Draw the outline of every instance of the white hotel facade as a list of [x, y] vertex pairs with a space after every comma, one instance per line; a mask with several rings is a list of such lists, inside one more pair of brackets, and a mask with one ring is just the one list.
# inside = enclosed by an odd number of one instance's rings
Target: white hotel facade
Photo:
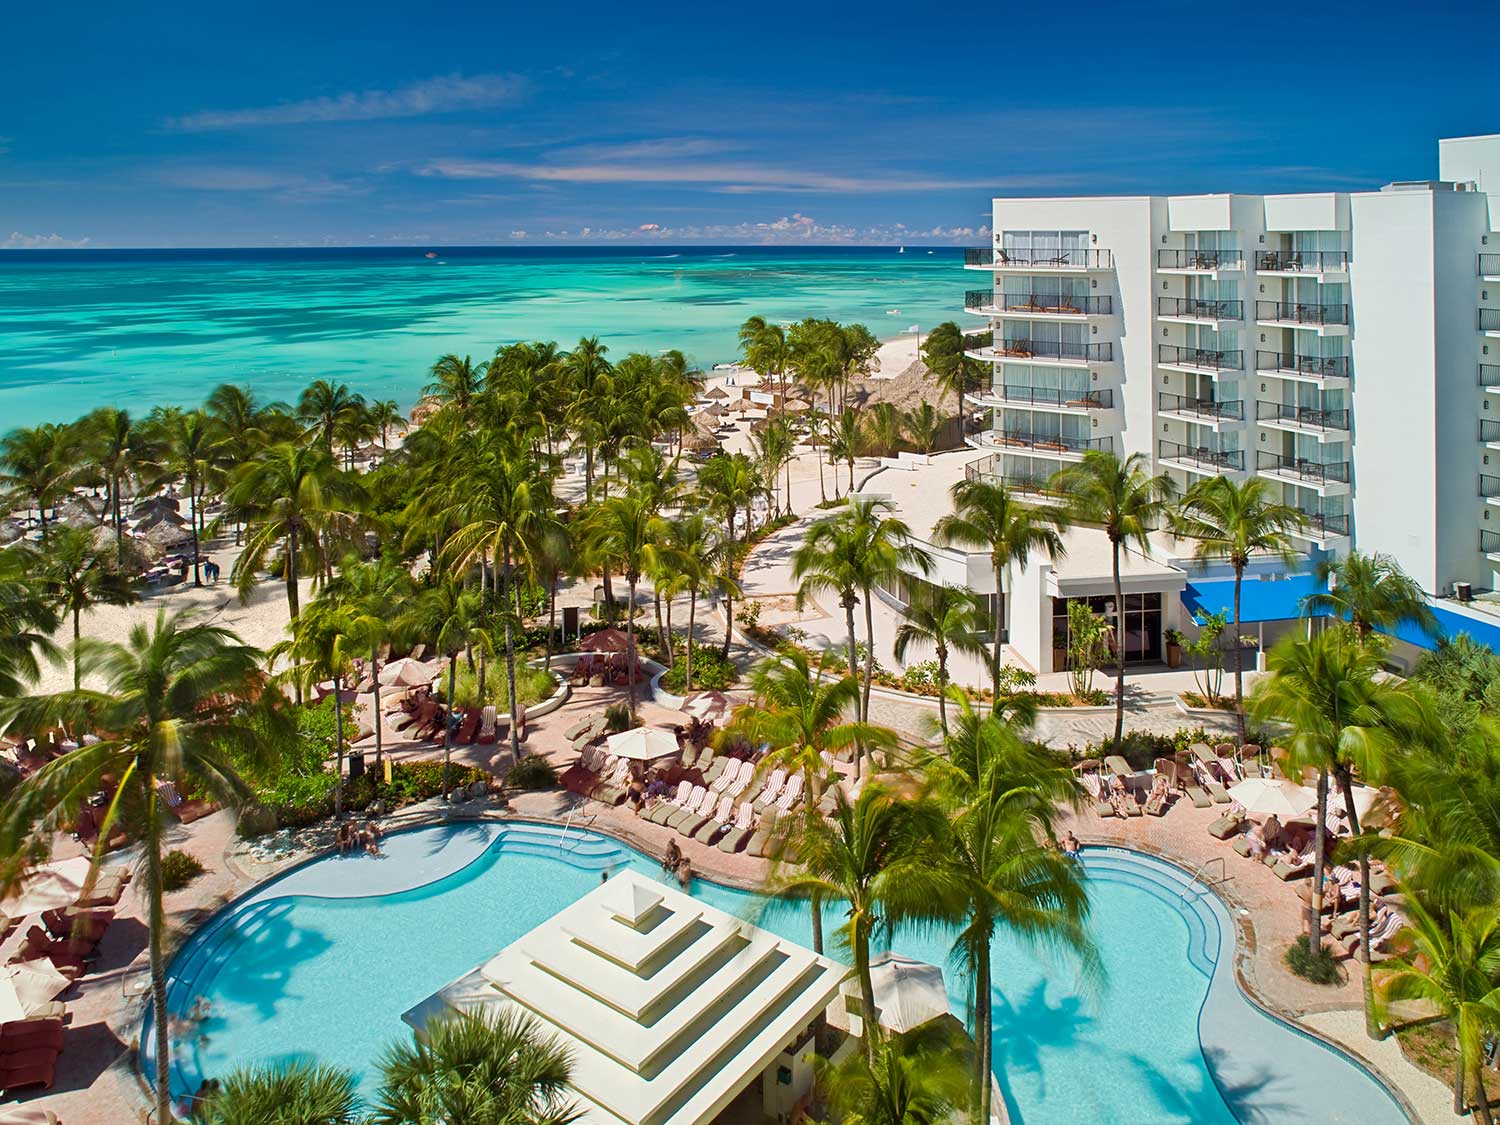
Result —
[[[1481, 590], [1500, 587], [1500, 135], [1440, 141], [1439, 180], [1392, 183], [1379, 190], [1306, 194], [1009, 198], [993, 200], [993, 246], [965, 252], [975, 282], [964, 303], [975, 330], [993, 329], [993, 346], [969, 353], [991, 366], [986, 388], [967, 399], [968, 474], [997, 476], [1019, 490], [1038, 490], [1052, 473], [1094, 448], [1144, 456], [1184, 487], [1206, 476], [1260, 477], [1309, 518], [1300, 546], [1312, 557], [1351, 549], [1391, 554], [1432, 596], [1450, 597], [1460, 582]], [[1048, 625], [1062, 601], [1058, 568], [1039, 564], [1012, 578], [1008, 630], [1024, 661], [1043, 672], [1054, 663]], [[1179, 604], [1190, 577], [1186, 543], [1141, 561], [1137, 577], [1137, 590], [1162, 608], [1149, 630], [1192, 624]], [[1134, 658], [1161, 659], [1158, 639], [1139, 634]], [[995, 590], [966, 558], [961, 568], [979, 593]], [[1101, 575], [1073, 575], [1092, 596]]]

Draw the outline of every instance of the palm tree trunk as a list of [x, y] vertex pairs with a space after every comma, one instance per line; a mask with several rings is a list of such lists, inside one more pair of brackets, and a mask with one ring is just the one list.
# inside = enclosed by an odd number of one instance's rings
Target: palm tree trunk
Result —
[[[1366, 1031], [1369, 1038], [1382, 1039], [1380, 1024], [1375, 1006], [1371, 963], [1370, 938], [1370, 875], [1368, 850], [1362, 847], [1359, 855], [1361, 879], [1359, 902], [1359, 924], [1360, 946], [1359, 957], [1361, 964]], [[1352, 836], [1358, 839], [1361, 830], [1354, 800], [1352, 776], [1345, 768], [1337, 772]]]
[[[854, 611], [855, 598], [852, 591], [846, 591], [840, 600], [845, 607], [848, 638], [848, 660], [849, 674], [857, 683], [858, 677], [857, 644]], [[862, 768], [862, 751], [857, 749], [854, 758], [855, 770], [854, 776], [856, 780], [860, 777]]]
[[376, 754], [374, 766], [377, 776], [381, 776], [381, 768], [383, 763], [381, 697], [381, 685], [379, 679], [379, 650], [377, 646], [372, 645], [371, 658], [373, 702], [373, 728]]
[[1321, 920], [1326, 858], [1326, 846], [1325, 842], [1328, 794], [1328, 779], [1326, 771], [1320, 769], [1317, 790], [1317, 822], [1314, 828], [1314, 864], [1312, 893], [1310, 897], [1308, 943], [1309, 953], [1316, 953], [1322, 950]]
[[1246, 721], [1243, 700], [1243, 678], [1242, 674], [1243, 656], [1243, 647], [1240, 642], [1241, 622], [1241, 592], [1244, 567], [1236, 565], [1235, 570], [1234, 597], [1233, 611], [1234, 615], [1235, 688], [1236, 712], [1239, 742], [1243, 746], [1246, 740]]
[[1474, 1085], [1476, 1102], [1483, 1125], [1493, 1125], [1493, 1118], [1486, 1088], [1484, 1084], [1483, 1067], [1482, 1060], [1476, 1059], [1474, 1066]]
[[1119, 755], [1123, 732], [1123, 718], [1125, 679], [1125, 639], [1123, 625], [1125, 619], [1120, 572], [1120, 544], [1115, 541], [1112, 545], [1112, 570], [1114, 598], [1116, 610], [1114, 627], [1117, 669], [1116, 680], [1116, 716], [1113, 746], [1113, 753]]
[[940, 729], [944, 739], [948, 733], [948, 726], [946, 718], [947, 657], [947, 651], [944, 645], [938, 644], [937, 650], [938, 674]]
[[695, 584], [690, 590], [690, 606], [687, 633], [684, 682], [684, 694], [690, 694], [692, 690], [692, 662], [694, 638], [697, 588]]
[[867, 649], [866, 654], [861, 716], [863, 721], [868, 722], [871, 692], [875, 659], [874, 654], [872, 594], [870, 586], [865, 586], [862, 590], [865, 614]]
[[553, 644], [553, 639], [556, 627], [556, 592], [558, 576], [555, 571], [550, 577], [548, 596], [549, 611], [547, 637], [545, 643], [544, 668], [549, 671]]
[[976, 1044], [977, 1121], [986, 1124], [990, 1121], [991, 1095], [992, 1043], [991, 947], [987, 932], [978, 943], [975, 952], [974, 1032]]
[[81, 614], [81, 606], [75, 603], [72, 608], [73, 640], [73, 687], [76, 692], [80, 689], [80, 683], [79, 646], [81, 634], [80, 618]]
[[1455, 1116], [1466, 1116], [1467, 1109], [1465, 1093], [1465, 1072], [1468, 1066], [1468, 1062], [1460, 1048], [1458, 1061], [1455, 1066], [1453, 1089], [1454, 1094], [1453, 1111]]
[[664, 655], [665, 664], [670, 668], [673, 663], [673, 657], [672, 648], [668, 643], [663, 619], [661, 594], [657, 583], [653, 579], [653, 599], [655, 618], [655, 625], [659, 648]]
[[[508, 704], [510, 711], [510, 737], [513, 763], [520, 760], [520, 744], [518, 714], [518, 698], [514, 641], [511, 615], [507, 612], [504, 616], [504, 638], [506, 665], [508, 681]], [[511, 582], [510, 559], [510, 546], [508, 540], [504, 546], [507, 585]], [[481, 694], [481, 706], [483, 701]]]
[[444, 753], [443, 794], [445, 802], [450, 800], [450, 766], [454, 711], [454, 696], [457, 664], [459, 653], [456, 649], [450, 655], [450, 671], [447, 701], [447, 713], [444, 718]]
[[853, 924], [854, 936], [853, 956], [861, 993], [861, 1010], [862, 1036], [867, 1059], [873, 1059], [876, 1038], [879, 1034], [870, 964], [870, 942], [867, 922], [857, 921]]
[[992, 687], [993, 695], [991, 713], [998, 714], [1001, 678], [1001, 669], [1003, 665], [1003, 621], [1005, 612], [1003, 566], [999, 556], [997, 552], [991, 556], [996, 579], [997, 590], [993, 624], [992, 658]]
[[335, 701], [336, 723], [336, 745], [335, 750], [336, 766], [334, 794], [335, 802], [335, 818], [342, 816], [343, 753], [344, 744], [343, 731], [342, 704], [340, 688], [342, 677], [336, 674], [333, 680], [333, 693]]
[[635, 640], [634, 609], [637, 580], [633, 572], [628, 577], [628, 587], [631, 611], [627, 617], [628, 646], [627, 646], [629, 705], [632, 718], [636, 712], [636, 669], [638, 660]]
[[824, 946], [821, 905], [817, 897], [813, 896], [809, 900], [812, 934], [813, 951], [822, 955]]
[[190, 514], [190, 521], [192, 533], [194, 586], [201, 588], [199, 533], [198, 519], [199, 503], [196, 486], [191, 474], [188, 478], [188, 486], [191, 509]]
[[155, 1085], [156, 1119], [166, 1123], [174, 1120], [171, 1110], [169, 1022], [167, 1008], [165, 965], [163, 952], [164, 920], [158, 805], [157, 777], [153, 773], [147, 780], [148, 839], [144, 848], [147, 874], [148, 938], [153, 1020], [155, 1041]]
[[667, 658], [666, 663], [669, 668], [675, 667], [675, 635], [673, 630], [672, 611], [672, 599], [669, 595], [666, 601], [664, 612], [665, 634], [665, 642], [664, 651]]
[[300, 535], [298, 527], [294, 524], [288, 527], [288, 544], [283, 568], [291, 620], [296, 623], [299, 615], [298, 572], [298, 558], [300, 547]]

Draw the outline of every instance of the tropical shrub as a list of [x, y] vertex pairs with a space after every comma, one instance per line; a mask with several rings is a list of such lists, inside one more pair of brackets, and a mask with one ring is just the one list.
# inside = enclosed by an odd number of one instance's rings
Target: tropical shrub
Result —
[[[722, 656], [720, 649], [716, 646], [695, 644], [692, 659], [693, 690], [723, 690], [733, 685], [739, 676], [732, 662]], [[668, 691], [678, 695], [684, 690], [686, 673], [685, 644], [679, 644], [676, 649], [676, 658], [661, 680], [662, 686]]]
[[[392, 781], [388, 784], [373, 772], [345, 781], [343, 803], [346, 810], [361, 811], [378, 801], [388, 809], [434, 797], [442, 792], [444, 767], [441, 761], [392, 762]], [[279, 828], [306, 827], [331, 817], [334, 811], [332, 772], [326, 772], [327, 783], [320, 790], [307, 786], [309, 795], [285, 800], [268, 800], [256, 794], [261, 806], [270, 816], [254, 815], [241, 818], [240, 829], [242, 835], [250, 836]], [[490, 775], [478, 768], [452, 765], [449, 784], [454, 788], [488, 780]], [[293, 787], [283, 784], [270, 792], [284, 793]]]
[[[495, 706], [499, 713], [509, 713], [509, 687], [503, 663], [491, 660], [486, 669], [483, 699], [479, 697], [477, 669], [471, 671], [465, 663], [460, 663], [455, 678], [454, 695], [458, 707], [463, 710], [489, 705]], [[556, 682], [550, 672], [517, 662], [517, 696], [521, 704], [531, 706], [551, 696], [556, 689]], [[435, 685], [434, 697], [446, 699], [447, 678], [444, 674]]]
[[195, 856], [180, 850], [171, 850], [162, 857], [161, 869], [162, 889], [169, 892], [178, 890], [188, 885], [207, 870]]
[[1283, 958], [1289, 970], [1297, 976], [1316, 984], [1334, 985], [1341, 983], [1342, 973], [1337, 958], [1325, 947], [1311, 953], [1306, 935], [1300, 935], [1287, 950]]
[[610, 733], [618, 733], [632, 728], [636, 723], [628, 705], [624, 703], [616, 703], [607, 707], [605, 712], [606, 730]]
[[537, 790], [555, 788], [558, 783], [557, 773], [549, 762], [537, 755], [528, 755], [513, 765], [507, 772], [504, 780], [508, 787], [524, 790]]
[[[1135, 770], [1149, 769], [1157, 758], [1170, 758], [1179, 753], [1186, 753], [1190, 745], [1196, 742], [1211, 744], [1220, 740], [1218, 736], [1211, 735], [1201, 727], [1180, 729], [1170, 735], [1141, 730], [1125, 732], [1121, 740], [1119, 753]], [[1089, 743], [1080, 751], [1071, 747], [1069, 751], [1075, 761], [1087, 758], [1101, 758], [1114, 752], [1112, 738], [1099, 743]]]

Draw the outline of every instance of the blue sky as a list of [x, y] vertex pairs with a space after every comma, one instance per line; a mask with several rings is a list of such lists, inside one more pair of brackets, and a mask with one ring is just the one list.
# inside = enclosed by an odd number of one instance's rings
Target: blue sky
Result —
[[0, 68], [0, 246], [126, 246], [347, 245], [609, 241], [966, 242], [981, 234], [991, 195], [1358, 189], [1436, 175], [1436, 137], [1500, 131], [1488, 106], [1492, 3], [1243, 4], [1191, 2], [796, 5], [385, 2], [85, 3], [17, 5], [7, 15], [6, 65]]

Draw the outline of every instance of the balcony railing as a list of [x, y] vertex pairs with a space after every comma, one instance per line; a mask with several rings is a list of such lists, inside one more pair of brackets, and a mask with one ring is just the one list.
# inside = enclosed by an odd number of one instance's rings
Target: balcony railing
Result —
[[1242, 471], [1244, 467], [1244, 450], [1216, 450], [1205, 447], [1193, 447], [1175, 442], [1162, 440], [1158, 444], [1158, 454], [1161, 459], [1182, 462], [1217, 472]]
[[1256, 370], [1269, 372], [1290, 371], [1321, 378], [1348, 378], [1349, 370], [1349, 356], [1319, 356], [1256, 350]]
[[1351, 522], [1348, 514], [1304, 513], [1304, 533], [1320, 537], [1339, 536], [1349, 536]]
[[1348, 325], [1348, 305], [1337, 303], [1308, 303], [1265, 301], [1257, 300], [1256, 305], [1256, 320], [1261, 321], [1317, 325]]
[[1500, 553], [1500, 533], [1483, 529], [1479, 530], [1479, 544], [1481, 552], [1488, 554]]
[[1107, 389], [1076, 392], [1063, 389], [1008, 385], [998, 385], [974, 397], [987, 398], [1022, 404], [1036, 404], [1097, 409], [1110, 409], [1113, 405], [1112, 391]]
[[1279, 422], [1301, 426], [1306, 428], [1327, 431], [1347, 431], [1349, 427], [1349, 413], [1348, 409], [1326, 410], [1272, 402], [1262, 400], [1257, 402], [1257, 420]]
[[1479, 488], [1478, 495], [1482, 498], [1487, 498], [1500, 496], [1500, 477], [1482, 474], [1479, 478]]
[[1158, 362], [1162, 364], [1221, 370], [1243, 370], [1243, 350], [1218, 350], [1186, 347], [1168, 344], [1158, 344]]
[[1291, 458], [1259, 450], [1257, 456], [1257, 471], [1293, 477], [1318, 484], [1334, 483], [1348, 483], [1350, 478], [1350, 466], [1348, 462], [1320, 462], [1299, 458]]
[[1500, 275], [1500, 253], [1480, 253], [1478, 257], [1478, 273], [1482, 276]]
[[1218, 320], [1243, 318], [1243, 300], [1213, 300], [1183, 297], [1164, 297], [1158, 297], [1158, 312], [1160, 316]]
[[992, 290], [975, 290], [966, 292], [965, 304], [966, 310], [979, 312], [998, 311], [1045, 315], [1109, 315], [1112, 311], [1112, 296], [1072, 296], [1032, 293], [1027, 294], [999, 293]]
[[1255, 268], [1261, 271], [1292, 272], [1308, 272], [1343, 271], [1348, 268], [1348, 251], [1321, 251], [1263, 250], [1256, 253]]
[[1062, 495], [1055, 489], [1050, 487], [1051, 477], [1047, 475], [998, 471], [996, 465], [1000, 460], [999, 456], [992, 455], [969, 463], [964, 470], [968, 481], [985, 480], [997, 481], [1013, 492], [1038, 495]]
[[1077, 248], [970, 248], [964, 250], [964, 265], [970, 266], [1048, 270], [1065, 269], [1107, 270], [1113, 268], [1112, 252], [1108, 250]]
[[1479, 423], [1479, 436], [1481, 441], [1487, 443], [1500, 442], [1500, 421], [1481, 419]]
[[1480, 308], [1478, 312], [1479, 326], [1480, 331], [1500, 331], [1500, 309], [1494, 308]]
[[1482, 363], [1478, 364], [1478, 385], [1482, 387], [1500, 387], [1500, 365]]
[[995, 446], [1034, 450], [1053, 453], [1081, 453], [1093, 450], [1113, 450], [1113, 441], [1111, 437], [1087, 438], [1057, 434], [1045, 434], [1014, 428], [998, 428], [980, 431], [978, 436], [984, 442]]
[[1157, 251], [1157, 264], [1160, 269], [1196, 270], [1239, 269], [1243, 264], [1243, 253], [1237, 249], [1163, 249]]
[[1220, 401], [1202, 399], [1164, 392], [1158, 392], [1159, 411], [1191, 415], [1217, 421], [1228, 420], [1244, 420], [1244, 405], [1242, 400]]
[[1073, 360], [1088, 362], [1109, 362], [1112, 357], [1112, 344], [1020, 339], [1003, 339], [995, 341], [991, 350], [1001, 356], [1020, 359], [1035, 358]]

